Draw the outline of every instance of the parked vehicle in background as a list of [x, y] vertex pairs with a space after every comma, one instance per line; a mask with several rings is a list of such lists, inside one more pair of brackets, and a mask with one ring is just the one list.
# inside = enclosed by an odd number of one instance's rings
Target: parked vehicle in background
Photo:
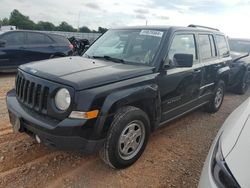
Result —
[[63, 58], [28, 64], [19, 67], [16, 82], [16, 88], [7, 93], [7, 104], [11, 122], [15, 131], [25, 132], [35, 137], [39, 142], [63, 149], [75, 150], [87, 153], [93, 153], [99, 151], [102, 159], [113, 168], [124, 168], [133, 164], [142, 154], [147, 144], [150, 133], [168, 122], [202, 106], [210, 113], [218, 111], [223, 102], [225, 87], [229, 79], [229, 68], [226, 63], [231, 60], [227, 39], [221, 31], [205, 28], [201, 29], [193, 25], [189, 27], [156, 27], [152, 26], [119, 28], [109, 30], [96, 41], [85, 53], [82, 57]]
[[227, 119], [222, 126], [213, 142], [203, 168], [199, 184], [199, 188], [246, 188], [250, 187], [249, 175], [250, 157], [250, 152], [249, 148], [250, 140], [250, 97], [245, 102], [238, 107]]
[[230, 46], [230, 50], [237, 53], [244, 54], [249, 53], [250, 51], [250, 39], [233, 38], [229, 38], [228, 41]]
[[244, 94], [247, 90], [249, 88], [250, 80], [250, 59], [249, 55], [250, 49], [250, 40], [248, 39], [241, 39], [231, 38], [230, 40], [229, 38], [229, 43], [231, 51], [231, 55], [233, 59], [230, 63], [230, 81], [228, 85], [229, 88], [235, 92], [239, 94]]
[[0, 71], [6, 71], [15, 70], [19, 65], [35, 61], [41, 60], [58, 57], [62, 57], [67, 56], [72, 54], [73, 47], [70, 43], [65, 37], [58, 35], [42, 33], [38, 32], [26, 31], [22, 31], [16, 30], [18, 31], [14, 31], [6, 32], [0, 35]]
[[87, 39], [78, 39], [74, 37], [71, 37], [67, 39], [71, 42], [72, 46], [73, 44], [74, 50], [73, 55], [75, 55], [82, 56], [85, 51], [88, 45], [89, 47], [90, 43]]

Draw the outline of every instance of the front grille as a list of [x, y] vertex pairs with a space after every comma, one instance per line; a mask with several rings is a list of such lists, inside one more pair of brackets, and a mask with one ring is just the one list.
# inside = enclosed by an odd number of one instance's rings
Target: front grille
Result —
[[47, 107], [49, 91], [49, 87], [36, 83], [31, 80], [25, 79], [25, 77], [21, 74], [17, 74], [16, 81], [16, 95], [19, 101], [26, 106], [34, 110], [43, 114], [47, 114]]

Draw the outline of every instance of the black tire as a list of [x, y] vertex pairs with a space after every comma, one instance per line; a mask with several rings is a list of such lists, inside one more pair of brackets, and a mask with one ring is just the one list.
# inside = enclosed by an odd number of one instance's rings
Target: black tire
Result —
[[[219, 80], [219, 81], [216, 86], [214, 92], [213, 96], [210, 101], [206, 106], [206, 111], [210, 113], [214, 113], [218, 111], [222, 104], [224, 99], [225, 89], [225, 84], [223, 80]], [[220, 101], [218, 101], [218, 95], [221, 95], [221, 97]]]
[[[117, 111], [112, 122], [109, 130], [107, 134], [107, 138], [105, 143], [103, 147], [100, 152], [100, 156], [104, 162], [113, 168], [120, 169], [125, 168], [131, 165], [137, 161], [143, 152], [147, 144], [149, 138], [150, 132], [150, 126], [149, 119], [146, 113], [140, 109], [132, 106], [126, 106], [128, 107], [123, 107]], [[122, 144], [120, 144], [123, 137], [120, 136], [125, 136], [126, 144], [124, 140], [123, 148], [129, 148], [125, 151], [129, 152], [131, 146], [130, 145], [140, 140], [140, 143], [135, 150], [129, 157], [129, 155], [125, 158], [127, 156], [122, 156], [121, 151]], [[144, 130], [144, 135], [142, 130], [142, 136], [135, 137], [135, 133], [133, 136], [129, 135], [131, 126], [133, 122], [140, 122], [141, 129]], [[127, 137], [132, 138], [130, 137], [136, 138], [131, 141], [128, 145]], [[140, 128], [136, 129], [134, 127], [134, 132]], [[128, 132], [126, 132], [128, 128]], [[139, 123], [138, 126], [139, 128]]]
[[240, 85], [237, 85], [235, 89], [235, 93], [242, 95], [245, 94], [249, 87], [249, 83], [250, 75], [248, 74], [250, 74], [247, 70], [242, 79], [242, 81], [238, 84]]

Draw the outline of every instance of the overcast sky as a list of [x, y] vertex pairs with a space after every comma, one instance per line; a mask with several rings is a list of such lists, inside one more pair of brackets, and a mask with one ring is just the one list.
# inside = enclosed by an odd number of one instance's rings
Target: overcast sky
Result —
[[136, 25], [145, 25], [147, 19], [149, 25], [173, 25], [186, 26], [189, 24], [196, 24], [205, 25], [218, 28], [231, 37], [246, 37], [250, 38], [250, 27], [249, 23], [250, 13], [250, 0], [167, 0], [126, 0], [122, 1], [114, 0], [0, 0], [0, 18], [9, 17], [10, 12], [14, 9], [18, 9], [22, 13], [29, 16], [32, 20], [37, 21], [41, 20], [52, 22], [57, 25], [62, 21], [66, 21], [75, 27], [86, 25], [92, 29], [95, 29], [99, 26], [110, 28], [119, 26]]

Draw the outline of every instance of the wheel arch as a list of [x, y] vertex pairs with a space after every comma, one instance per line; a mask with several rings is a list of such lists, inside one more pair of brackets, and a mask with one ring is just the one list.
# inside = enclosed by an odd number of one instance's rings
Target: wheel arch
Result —
[[223, 80], [226, 86], [227, 85], [228, 85], [230, 81], [230, 70], [229, 66], [227, 66], [220, 68], [217, 72], [217, 77], [216, 84], [220, 81], [218, 80]]
[[160, 120], [160, 113], [161, 115], [160, 108], [161, 110], [160, 105], [161, 103], [160, 98], [160, 94], [158, 88], [158, 86], [154, 84], [150, 85], [146, 85], [127, 89], [113, 93], [106, 97], [102, 106], [100, 114], [100, 118], [97, 119], [96, 125], [96, 131], [100, 136], [103, 131], [107, 132], [112, 121], [114, 115], [119, 108], [126, 106], [133, 106], [138, 108], [142, 110], [148, 115], [150, 122], [151, 130], [153, 131], [159, 122]]

